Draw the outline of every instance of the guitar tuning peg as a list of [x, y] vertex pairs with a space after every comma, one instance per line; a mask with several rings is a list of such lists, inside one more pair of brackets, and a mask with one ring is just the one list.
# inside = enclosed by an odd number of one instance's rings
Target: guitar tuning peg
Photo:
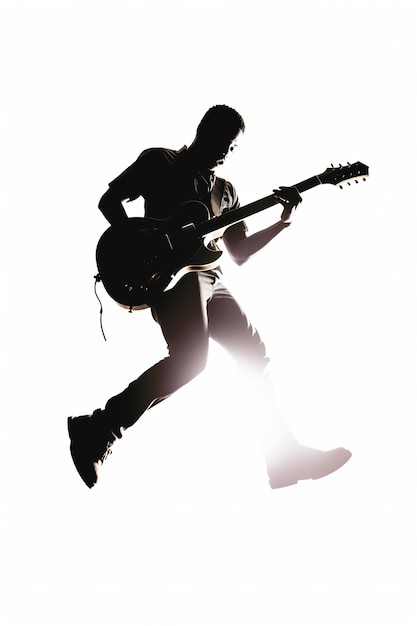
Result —
[[359, 182], [356, 178], [355, 180], [355, 183], [358, 184], [359, 184]]
[[366, 182], [366, 178], [363, 178], [363, 182]]
[[348, 180], [347, 184], [350, 186], [351, 184]]
[[342, 168], [342, 164], [340, 163], [339, 162], [339, 167]]
[[347, 165], [349, 166], [352, 164], [349, 162], [347, 162]]
[[332, 164], [331, 162], [331, 167], [334, 168], [333, 162]]
[[339, 185], [340, 189], [343, 189], [343, 186], [341, 185]]

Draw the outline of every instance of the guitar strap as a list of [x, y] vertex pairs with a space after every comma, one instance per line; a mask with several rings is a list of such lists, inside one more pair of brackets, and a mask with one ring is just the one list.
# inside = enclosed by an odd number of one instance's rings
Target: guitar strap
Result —
[[211, 200], [212, 208], [213, 212], [216, 217], [221, 215], [221, 204], [223, 196], [225, 184], [225, 179], [220, 178], [216, 177], [215, 183], [211, 193]]

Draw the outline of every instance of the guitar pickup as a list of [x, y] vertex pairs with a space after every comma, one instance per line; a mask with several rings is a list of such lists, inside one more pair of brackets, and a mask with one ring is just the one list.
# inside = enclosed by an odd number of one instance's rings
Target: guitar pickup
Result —
[[181, 230], [195, 230], [195, 228], [196, 228], [194, 223], [190, 223], [183, 225], [181, 228]]

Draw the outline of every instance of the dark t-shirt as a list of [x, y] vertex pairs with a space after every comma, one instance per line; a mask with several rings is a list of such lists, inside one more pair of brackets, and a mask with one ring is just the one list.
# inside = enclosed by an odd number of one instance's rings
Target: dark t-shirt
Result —
[[[182, 203], [191, 200], [198, 200], [203, 202], [208, 208], [212, 216], [214, 215], [211, 199], [211, 194], [216, 178], [212, 171], [200, 172], [194, 171], [192, 163], [189, 159], [186, 147], [178, 151], [162, 148], [151, 148], [142, 152], [136, 161], [109, 184], [110, 188], [116, 191], [119, 198], [132, 201], [143, 195], [145, 203], [145, 216], [158, 219], [169, 218]], [[231, 183], [225, 180], [218, 209], [221, 213], [239, 208], [239, 202], [235, 188]]]

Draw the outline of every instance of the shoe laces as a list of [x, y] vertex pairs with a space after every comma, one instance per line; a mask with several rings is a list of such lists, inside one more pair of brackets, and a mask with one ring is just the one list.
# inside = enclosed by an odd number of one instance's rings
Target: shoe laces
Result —
[[97, 455], [96, 457], [98, 462], [102, 464], [109, 456], [112, 452], [112, 446], [116, 439], [121, 439], [122, 435], [121, 429], [116, 429], [116, 432], [111, 430], [106, 432], [103, 436], [98, 446]]
[[110, 454], [112, 454], [112, 449], [111, 449], [113, 444], [116, 439], [116, 435], [112, 432], [110, 434], [110, 438], [107, 440], [105, 448], [103, 453], [100, 458], [100, 462], [102, 463], [107, 459]]
[[113, 442], [108, 441], [106, 445], [106, 448], [101, 458], [101, 460], [102, 464], [108, 457], [108, 456], [112, 454], [112, 450], [111, 447]]

